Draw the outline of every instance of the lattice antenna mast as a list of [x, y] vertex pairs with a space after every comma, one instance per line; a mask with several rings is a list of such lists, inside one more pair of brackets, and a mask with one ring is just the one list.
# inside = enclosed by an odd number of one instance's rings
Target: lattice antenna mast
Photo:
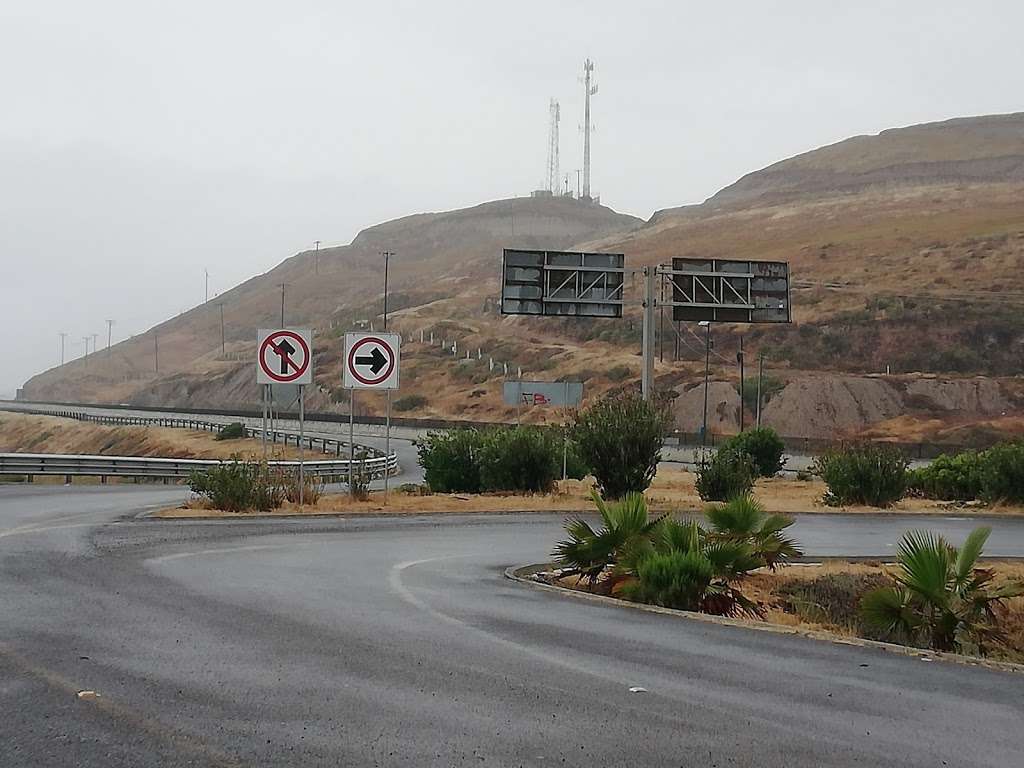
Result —
[[591, 200], [591, 186], [590, 182], [591, 174], [590, 143], [592, 129], [590, 113], [591, 96], [598, 92], [597, 84], [592, 82], [592, 75], [594, 68], [594, 63], [586, 58], [584, 66], [585, 102], [584, 143], [584, 159], [582, 199]]
[[547, 164], [547, 189], [555, 196], [560, 195], [561, 183], [559, 149], [559, 133], [560, 111], [559, 102], [555, 99], [551, 99], [549, 108], [550, 116]]

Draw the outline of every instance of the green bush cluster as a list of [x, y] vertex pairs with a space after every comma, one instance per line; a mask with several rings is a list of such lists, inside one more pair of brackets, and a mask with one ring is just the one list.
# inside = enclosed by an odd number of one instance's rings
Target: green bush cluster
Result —
[[793, 521], [785, 516], [766, 513], [759, 503], [749, 497], [736, 498], [724, 506], [707, 509], [705, 523], [677, 520], [669, 516], [651, 519], [643, 494], [631, 493], [618, 502], [608, 503], [594, 492], [593, 498], [602, 519], [597, 529], [578, 517], [565, 522], [567, 538], [557, 543], [553, 555], [568, 575], [576, 574], [588, 580], [591, 588], [625, 596], [629, 599], [667, 607], [725, 615], [762, 615], [762, 607], [744, 595], [738, 585], [749, 572], [760, 567], [776, 568], [801, 554], [795, 542], [783, 534]]
[[757, 476], [757, 472], [753, 458], [745, 452], [724, 447], [709, 456], [705, 455], [697, 466], [695, 486], [699, 497], [705, 501], [725, 501], [748, 494], [752, 489]]
[[392, 405], [396, 411], [403, 412], [414, 410], [425, 407], [429, 401], [425, 396], [417, 394], [411, 394], [399, 398], [393, 401]]
[[968, 500], [979, 499], [989, 502], [1007, 502], [1018, 503], [1024, 501], [1024, 439], [999, 444], [984, 451], [967, 451], [953, 455], [941, 455], [928, 465], [908, 472], [908, 485], [911, 490], [926, 497], [944, 500]]
[[601, 494], [606, 498], [619, 499], [628, 493], [645, 491], [651, 483], [660, 460], [664, 437], [671, 421], [667, 403], [659, 400], [644, 400], [637, 391], [626, 391], [600, 400], [577, 414], [573, 428], [573, 438], [579, 448], [579, 457], [595, 478]]
[[740, 433], [730, 438], [724, 443], [723, 448], [728, 450], [745, 453], [751, 457], [757, 475], [761, 477], [769, 477], [773, 476], [783, 469], [785, 462], [783, 455], [785, 448], [784, 443], [772, 427], [757, 427]]
[[241, 422], [233, 422], [222, 427], [218, 432], [215, 439], [219, 441], [238, 439], [247, 437], [246, 427]]
[[235, 459], [207, 469], [193, 472], [190, 477], [190, 487], [193, 493], [205, 497], [214, 508], [230, 512], [253, 511], [269, 511], [280, 507], [286, 496], [285, 479], [265, 462], [246, 462]]
[[[420, 463], [424, 470], [425, 480], [432, 491], [443, 493], [475, 493], [493, 491], [549, 492], [562, 474], [563, 454], [565, 435], [562, 429], [534, 426], [512, 426], [483, 430], [464, 428], [430, 432], [417, 446]], [[586, 473], [585, 461], [581, 458], [579, 448], [570, 441], [566, 453], [568, 477], [582, 478]]]
[[861, 504], [879, 507], [886, 507], [902, 498], [906, 492], [908, 480], [907, 474], [908, 460], [897, 447], [883, 444], [866, 442], [833, 449], [820, 456], [815, 463], [815, 473], [823, 479], [828, 489], [824, 498], [825, 503], [832, 505]]

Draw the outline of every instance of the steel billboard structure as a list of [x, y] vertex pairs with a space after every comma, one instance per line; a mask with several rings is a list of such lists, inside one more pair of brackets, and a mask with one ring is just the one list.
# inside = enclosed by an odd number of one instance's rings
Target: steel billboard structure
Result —
[[621, 318], [623, 313], [624, 254], [503, 249], [501, 314], [549, 316], [579, 316]]
[[673, 320], [683, 321], [737, 322], [746, 323], [791, 323], [791, 307], [788, 262], [719, 259], [673, 258], [671, 268], [663, 267], [658, 271], [668, 283], [671, 290], [671, 300], [665, 303], [673, 308]]

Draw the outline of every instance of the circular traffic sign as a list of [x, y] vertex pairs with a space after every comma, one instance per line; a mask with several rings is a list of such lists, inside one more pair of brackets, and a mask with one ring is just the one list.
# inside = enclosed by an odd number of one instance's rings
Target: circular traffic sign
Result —
[[267, 336], [261, 344], [258, 355], [259, 363], [264, 373], [274, 381], [281, 383], [291, 383], [304, 376], [311, 361], [309, 346], [301, 335], [292, 331], [282, 330]]
[[367, 386], [375, 386], [387, 380], [391, 375], [395, 367], [396, 353], [388, 343], [378, 337], [366, 336], [352, 344], [346, 361], [349, 372], [358, 381]]

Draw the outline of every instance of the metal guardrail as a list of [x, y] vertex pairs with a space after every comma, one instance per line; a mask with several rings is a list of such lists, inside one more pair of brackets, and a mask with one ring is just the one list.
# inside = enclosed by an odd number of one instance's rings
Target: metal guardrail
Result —
[[[1, 453], [0, 458], [0, 475], [19, 475], [32, 477], [36, 475], [73, 476], [176, 478], [187, 478], [195, 471], [232, 463], [232, 460], [213, 460], [84, 455], [10, 453]], [[349, 459], [334, 460], [302, 461], [303, 471], [313, 476], [347, 478], [349, 471]], [[393, 475], [398, 469], [397, 455], [387, 457], [381, 456], [354, 461], [354, 466], [372, 477], [380, 477], [386, 468]], [[294, 460], [273, 460], [266, 463], [272, 467], [298, 470], [299, 462]]]

